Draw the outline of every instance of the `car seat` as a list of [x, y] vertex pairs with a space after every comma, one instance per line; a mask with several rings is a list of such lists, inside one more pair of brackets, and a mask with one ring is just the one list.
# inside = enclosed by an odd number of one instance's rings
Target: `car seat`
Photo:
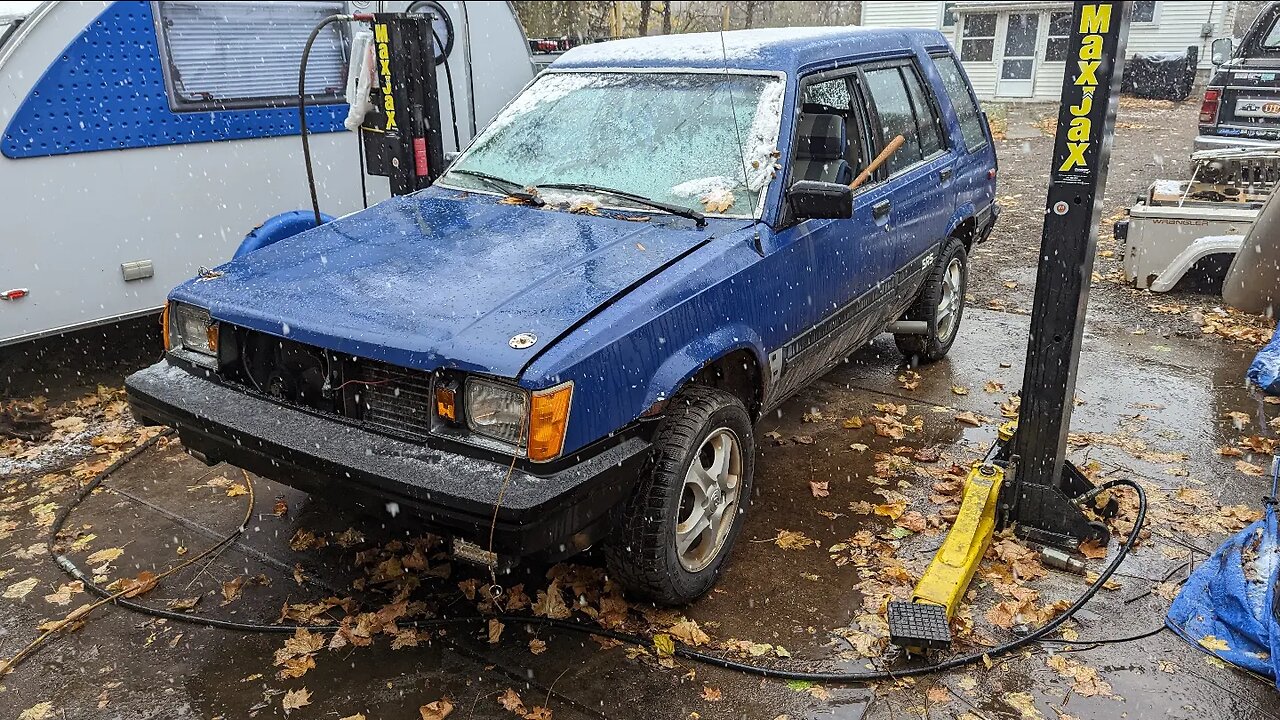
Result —
[[793, 180], [808, 180], [847, 184], [853, 180], [852, 168], [846, 160], [847, 138], [845, 119], [840, 115], [829, 113], [802, 113], [799, 120], [796, 155]]

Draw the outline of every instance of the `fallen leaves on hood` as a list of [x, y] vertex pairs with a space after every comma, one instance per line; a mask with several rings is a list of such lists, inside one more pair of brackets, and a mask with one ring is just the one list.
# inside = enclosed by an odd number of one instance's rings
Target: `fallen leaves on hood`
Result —
[[812, 496], [816, 498], [821, 498], [828, 497], [830, 493], [828, 488], [829, 484], [827, 481], [818, 482], [816, 481], [810, 481], [809, 484]]
[[705, 211], [709, 213], [722, 213], [732, 208], [736, 201], [733, 191], [726, 188], [716, 188], [702, 195], [699, 199], [703, 206]]
[[282, 707], [286, 712], [298, 709], [302, 707], [310, 704], [311, 692], [304, 687], [298, 690], [287, 691], [282, 699]]
[[801, 532], [779, 529], [778, 535], [772, 539], [775, 544], [782, 549], [787, 550], [801, 550], [811, 546], [816, 546], [818, 543]]
[[421, 720], [443, 720], [452, 713], [454, 706], [450, 700], [446, 699], [440, 699], [431, 703], [421, 706], [419, 710]]

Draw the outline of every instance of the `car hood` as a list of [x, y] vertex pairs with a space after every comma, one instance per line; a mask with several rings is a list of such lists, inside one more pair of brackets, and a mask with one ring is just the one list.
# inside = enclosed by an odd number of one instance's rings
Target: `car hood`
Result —
[[[410, 196], [393, 198], [368, 209], [258, 250], [219, 267], [221, 275], [190, 280], [172, 292], [171, 298], [208, 308], [215, 319], [339, 352], [427, 370], [443, 366], [516, 378], [529, 361], [586, 316], [711, 238], [750, 225], [748, 220], [711, 220], [705, 229], [695, 229], [692, 221], [658, 214], [644, 222], [503, 204], [494, 197], [433, 189]], [[511, 348], [511, 338], [520, 333], [534, 333], [537, 342], [525, 349]]]

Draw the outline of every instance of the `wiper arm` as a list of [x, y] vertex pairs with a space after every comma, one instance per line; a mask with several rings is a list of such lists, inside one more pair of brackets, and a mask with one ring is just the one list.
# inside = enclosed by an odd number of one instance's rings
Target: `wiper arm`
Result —
[[534, 192], [530, 192], [524, 185], [489, 173], [462, 168], [453, 168], [447, 172], [461, 174], [477, 178], [486, 185], [507, 196], [537, 207], [545, 206], [545, 201]]
[[693, 219], [699, 228], [707, 226], [705, 214], [691, 208], [648, 198], [644, 196], [624, 191], [591, 184], [577, 183], [540, 183], [539, 188], [571, 190], [607, 194], [667, 212], [674, 215]]

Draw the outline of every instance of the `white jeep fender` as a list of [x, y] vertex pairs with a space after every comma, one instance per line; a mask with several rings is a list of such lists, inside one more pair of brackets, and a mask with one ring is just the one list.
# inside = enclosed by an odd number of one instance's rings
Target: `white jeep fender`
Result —
[[1158, 273], [1156, 280], [1152, 282], [1149, 289], [1154, 292], [1166, 292], [1172, 289], [1188, 270], [1200, 260], [1210, 255], [1226, 253], [1234, 255], [1240, 251], [1244, 241], [1244, 235], [1217, 235], [1197, 238], [1174, 258], [1165, 268]]

